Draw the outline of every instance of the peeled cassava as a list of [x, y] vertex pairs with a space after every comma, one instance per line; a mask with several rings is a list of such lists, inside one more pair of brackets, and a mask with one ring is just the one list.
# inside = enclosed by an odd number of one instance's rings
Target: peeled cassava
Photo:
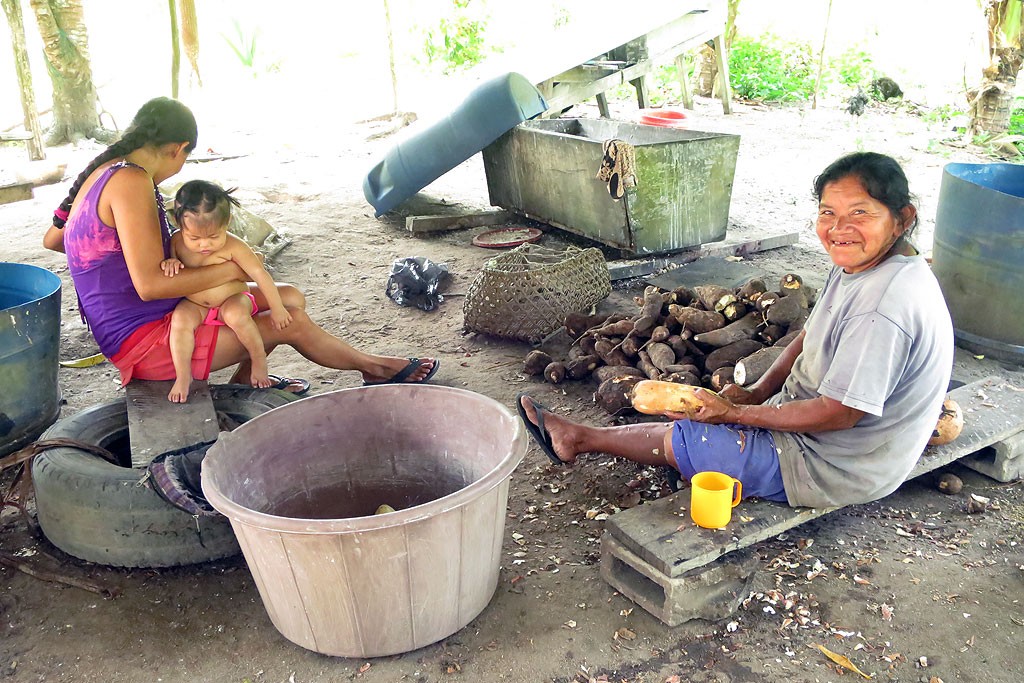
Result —
[[669, 412], [685, 414], [694, 414], [704, 404], [696, 393], [701, 387], [656, 380], [642, 380], [632, 387], [630, 395], [633, 408], [640, 413], [655, 415], [660, 415]]
[[941, 445], [949, 443], [956, 439], [962, 431], [964, 424], [963, 414], [959, 405], [953, 400], [948, 398], [944, 401], [937, 424], [932, 436], [928, 441], [928, 445]]

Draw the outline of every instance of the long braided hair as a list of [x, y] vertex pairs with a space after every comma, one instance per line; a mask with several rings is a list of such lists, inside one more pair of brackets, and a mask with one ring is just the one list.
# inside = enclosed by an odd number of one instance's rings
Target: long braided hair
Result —
[[145, 103], [139, 110], [123, 136], [92, 160], [74, 181], [67, 196], [54, 214], [53, 225], [63, 229], [73, 203], [82, 185], [95, 169], [111, 160], [123, 157], [138, 149], [151, 145], [158, 147], [165, 144], [187, 142], [186, 151], [191, 152], [197, 144], [197, 124], [191, 111], [179, 101], [165, 97], [157, 97]]

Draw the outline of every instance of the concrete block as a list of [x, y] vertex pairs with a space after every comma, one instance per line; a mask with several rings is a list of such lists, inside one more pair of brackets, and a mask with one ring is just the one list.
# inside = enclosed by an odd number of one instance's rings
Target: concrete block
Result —
[[1009, 482], [1021, 478], [1024, 474], [1024, 430], [962, 459], [961, 464], [1000, 482]]
[[600, 571], [602, 578], [622, 594], [669, 626], [676, 626], [693, 619], [720, 620], [735, 612], [743, 598], [747, 595], [749, 583], [757, 568], [756, 555], [750, 550], [735, 551], [707, 565], [674, 577], [668, 576], [631, 552], [614, 537], [607, 532], [602, 535], [602, 555]]

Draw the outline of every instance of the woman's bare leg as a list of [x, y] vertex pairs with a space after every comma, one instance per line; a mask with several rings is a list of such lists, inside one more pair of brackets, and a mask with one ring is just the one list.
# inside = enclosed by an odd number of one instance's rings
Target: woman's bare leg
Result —
[[[358, 370], [365, 381], [378, 381], [388, 379], [407, 366], [408, 359], [370, 354], [358, 350], [324, 330], [311, 320], [303, 309], [291, 309], [293, 320], [289, 326], [281, 330], [274, 329], [268, 313], [261, 313], [253, 319], [259, 329], [267, 354], [282, 343], [291, 346], [307, 359], [321, 366], [341, 370]], [[245, 361], [249, 355], [234, 333], [220, 329], [211, 368], [217, 370]], [[406, 379], [414, 382], [426, 376], [433, 367], [435, 361], [430, 358], [422, 358], [420, 367]]]
[[176, 378], [168, 396], [169, 401], [177, 403], [187, 402], [192, 380], [191, 361], [195, 344], [195, 331], [202, 322], [206, 309], [186, 299], [182, 299], [172, 313], [169, 340], [169, 345]]
[[[557, 456], [565, 463], [573, 463], [579, 454], [589, 452], [605, 453], [621, 457], [645, 465], [676, 465], [671, 449], [671, 426], [663, 423], [650, 423], [605, 427], [593, 427], [574, 422], [549, 411], [543, 411], [544, 429], [548, 434]], [[537, 408], [532, 399], [525, 396], [519, 399], [531, 422], [537, 424]]]
[[272, 385], [268, 375], [267, 355], [259, 329], [253, 319], [252, 314], [252, 304], [250, 300], [243, 292], [228, 298], [220, 306], [220, 320], [233, 330], [236, 337], [248, 354], [249, 375], [245, 382], [257, 388], [266, 388]]
[[[286, 283], [276, 283], [283, 304], [290, 310], [298, 309], [305, 310], [306, 302], [305, 296], [298, 288]], [[252, 376], [252, 366], [248, 358], [239, 363], [230, 381], [234, 383], [249, 383]], [[269, 303], [264, 294], [253, 281], [248, 283], [250, 293], [254, 296], [259, 311], [269, 310]]]

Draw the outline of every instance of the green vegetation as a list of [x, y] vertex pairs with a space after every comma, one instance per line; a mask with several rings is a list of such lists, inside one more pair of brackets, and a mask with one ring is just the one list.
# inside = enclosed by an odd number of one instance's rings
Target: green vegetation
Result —
[[1024, 135], [1024, 98], [1019, 97], [1015, 99], [1013, 109], [1011, 110], [1009, 126], [1006, 134], [1015, 135]]
[[843, 85], [854, 88], [870, 83], [878, 75], [873, 65], [872, 57], [865, 50], [858, 48], [850, 48], [830, 61], [830, 69], [834, 74], [837, 81]]
[[252, 69], [255, 63], [256, 49], [256, 40], [258, 33], [258, 29], [249, 34], [244, 31], [240, 23], [234, 19], [233, 24], [235, 32], [235, 38], [226, 35], [222, 35], [227, 43], [244, 67]]
[[766, 35], [758, 38], [737, 37], [732, 46], [729, 57], [731, 84], [735, 95], [742, 98], [776, 102], [804, 101], [810, 99], [814, 91], [817, 63], [810, 45], [805, 43], [786, 43], [771, 35]]
[[[441, 18], [437, 25], [425, 31], [424, 44], [424, 54], [428, 65], [440, 64], [445, 74], [473, 66], [482, 61], [488, 52], [495, 49], [485, 47], [486, 17], [470, 10], [470, 6], [473, 0], [452, 0], [452, 9], [449, 15]], [[480, 2], [474, 7], [481, 7]]]

